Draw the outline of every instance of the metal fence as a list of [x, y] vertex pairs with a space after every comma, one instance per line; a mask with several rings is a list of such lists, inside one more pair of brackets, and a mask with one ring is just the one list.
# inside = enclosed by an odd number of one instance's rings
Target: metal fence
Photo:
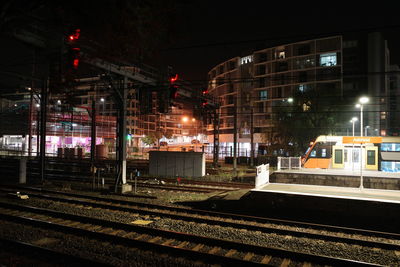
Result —
[[301, 157], [278, 157], [277, 168], [278, 170], [285, 169], [300, 169], [301, 167]]

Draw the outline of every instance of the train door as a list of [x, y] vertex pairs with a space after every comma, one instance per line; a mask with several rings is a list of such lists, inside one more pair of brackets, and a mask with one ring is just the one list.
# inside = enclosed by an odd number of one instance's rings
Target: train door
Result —
[[360, 148], [359, 146], [353, 147], [355, 146], [350, 147], [348, 146], [344, 148], [344, 169], [349, 170], [359, 170], [360, 166]]
[[351, 157], [349, 159], [351, 163], [351, 167], [350, 165], [348, 169], [357, 170], [361, 169], [360, 168], [361, 154], [361, 147], [351, 147], [353, 148], [348, 148], [352, 150], [351, 155]]
[[345, 147], [343, 146], [333, 146], [332, 149], [332, 168], [344, 168], [344, 153]]
[[374, 146], [370, 146], [370, 147], [367, 146], [365, 150], [364, 158], [366, 159], [365, 164], [366, 169], [374, 170], [378, 170], [378, 147]]

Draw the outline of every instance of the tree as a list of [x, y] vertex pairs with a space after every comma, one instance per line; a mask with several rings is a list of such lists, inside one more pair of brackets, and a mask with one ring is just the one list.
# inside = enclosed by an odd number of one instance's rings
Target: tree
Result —
[[155, 136], [153, 135], [155, 134], [149, 133], [151, 134], [147, 135], [141, 139], [143, 143], [149, 146], [155, 144], [157, 140]]
[[340, 134], [344, 126], [348, 121], [349, 116], [347, 109], [354, 101], [350, 99], [345, 99], [338, 94], [331, 90], [320, 90], [317, 88], [312, 88], [302, 92], [299, 91], [294, 95], [292, 103], [285, 102], [279, 107], [274, 115], [275, 126], [272, 134], [275, 145], [279, 144], [280, 148], [284, 149], [294, 155], [299, 155], [303, 154], [310, 142], [320, 135], [331, 135]]

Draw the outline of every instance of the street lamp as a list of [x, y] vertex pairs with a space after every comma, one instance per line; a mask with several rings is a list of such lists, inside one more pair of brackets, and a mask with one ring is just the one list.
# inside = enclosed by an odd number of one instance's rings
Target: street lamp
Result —
[[366, 127], [365, 125], [365, 136], [368, 136], [368, 128], [369, 128], [371, 127], [367, 125]]
[[369, 98], [367, 97], [362, 97], [359, 99], [359, 103], [356, 104], [356, 107], [359, 108], [360, 108], [360, 136], [363, 136], [363, 105], [369, 102]]
[[357, 117], [353, 117], [350, 121], [352, 124], [352, 134], [354, 138], [354, 127], [355, 129], [354, 125], [355, 127], [355, 122], [359, 120], [358, 119]]

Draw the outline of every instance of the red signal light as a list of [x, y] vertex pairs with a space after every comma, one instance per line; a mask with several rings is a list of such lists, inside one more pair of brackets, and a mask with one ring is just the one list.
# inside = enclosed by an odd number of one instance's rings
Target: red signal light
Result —
[[175, 74], [175, 76], [170, 77], [170, 83], [173, 83], [178, 80], [178, 74]]
[[78, 39], [79, 39], [80, 35], [80, 29], [75, 29], [75, 31], [71, 34], [70, 34], [68, 38], [70, 42], [71, 41], [74, 41]]
[[73, 61], [73, 66], [76, 70], [78, 68], [79, 64], [79, 59], [77, 58], [76, 57]]

